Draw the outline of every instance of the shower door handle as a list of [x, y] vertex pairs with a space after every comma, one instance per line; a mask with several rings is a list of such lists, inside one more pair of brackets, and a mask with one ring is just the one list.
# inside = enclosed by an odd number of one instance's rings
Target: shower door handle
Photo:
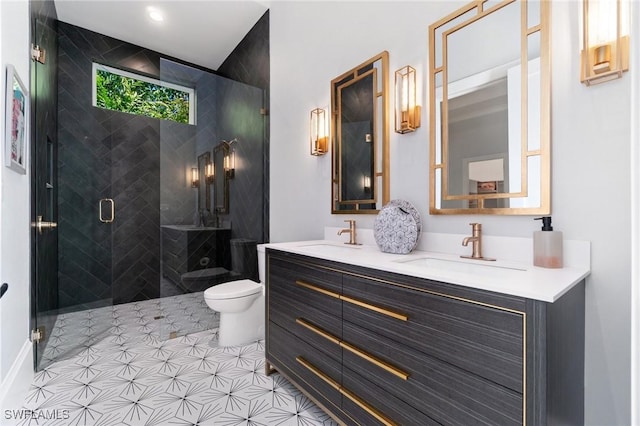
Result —
[[36, 222], [33, 223], [32, 226], [37, 229], [38, 233], [42, 235], [44, 230], [48, 230], [53, 229], [57, 227], [57, 223], [53, 222], [43, 221], [43, 216], [39, 215], [38, 214]]
[[[108, 198], [104, 198], [99, 201], [99, 218], [100, 222], [105, 223], [111, 223], [114, 221], [115, 215], [115, 204], [113, 199]], [[103, 204], [105, 203], [109, 203], [110, 205], [109, 211], [110, 215], [109, 217], [105, 218], [103, 214]]]

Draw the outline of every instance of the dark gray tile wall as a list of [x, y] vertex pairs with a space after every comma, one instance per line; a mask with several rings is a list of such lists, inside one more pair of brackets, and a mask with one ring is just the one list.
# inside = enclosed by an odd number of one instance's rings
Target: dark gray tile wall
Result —
[[160, 203], [160, 139], [159, 120], [122, 113], [113, 113], [111, 119], [111, 192], [116, 208], [116, 219], [112, 225], [112, 286], [114, 304], [151, 299], [160, 297], [160, 212], [158, 207]]
[[[159, 71], [159, 55], [154, 52], [62, 22], [59, 26], [58, 132], [59, 142], [59, 308], [99, 302], [106, 304], [131, 302], [159, 296], [160, 268], [159, 235], [159, 120], [136, 116], [92, 107], [92, 65], [94, 61], [157, 75]], [[115, 220], [111, 225], [99, 221], [99, 199], [112, 198], [115, 203]]]
[[[260, 112], [263, 100], [263, 90], [252, 86], [221, 78], [218, 81], [217, 98], [224, 107], [217, 110], [217, 118], [219, 139], [230, 140], [236, 138], [237, 142], [232, 143], [231, 147], [235, 152], [235, 168], [234, 178], [229, 180], [229, 214], [219, 216], [232, 223], [232, 238], [252, 239], [259, 243], [264, 242], [263, 207], [262, 203], [263, 194], [269, 190], [265, 185], [263, 162], [264, 144], [263, 130], [265, 118]], [[239, 111], [242, 111], [242, 119], [239, 119]]]
[[181, 124], [166, 120], [160, 121], [160, 137], [161, 143], [160, 156], [161, 160], [160, 175], [160, 199], [161, 225], [186, 224], [194, 224], [197, 201], [197, 189], [191, 188], [188, 171], [197, 165], [196, 158], [204, 148], [199, 147], [203, 141], [211, 138], [210, 134], [215, 126], [215, 88], [213, 83], [208, 81], [218, 77], [210, 73], [168, 60], [162, 59], [160, 63], [160, 78], [165, 81], [170, 81], [195, 88], [197, 95], [197, 107], [196, 126]]
[[269, 144], [270, 124], [268, 112], [269, 104], [270, 68], [269, 29], [270, 23], [268, 10], [258, 21], [218, 69], [218, 73], [231, 79], [264, 89], [263, 107], [265, 108], [263, 147], [262, 155], [263, 171], [262, 194], [262, 227], [263, 231], [262, 238], [258, 241], [269, 242]]
[[269, 32], [269, 11], [267, 11], [256, 23], [217, 70], [219, 74], [228, 78], [267, 90], [269, 89], [270, 73]]

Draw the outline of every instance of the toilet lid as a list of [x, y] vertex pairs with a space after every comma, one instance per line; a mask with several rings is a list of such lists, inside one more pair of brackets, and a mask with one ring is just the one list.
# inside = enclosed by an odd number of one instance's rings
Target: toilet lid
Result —
[[261, 284], [248, 279], [228, 282], [213, 286], [207, 289], [204, 293], [204, 297], [210, 299], [217, 299], [215, 300], [237, 298], [252, 295], [261, 292], [262, 288]]

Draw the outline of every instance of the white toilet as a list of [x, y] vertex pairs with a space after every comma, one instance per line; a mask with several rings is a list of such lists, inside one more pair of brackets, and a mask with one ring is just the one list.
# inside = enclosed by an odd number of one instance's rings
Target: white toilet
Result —
[[258, 244], [258, 270], [260, 283], [245, 279], [218, 284], [207, 289], [204, 293], [205, 302], [211, 309], [220, 313], [220, 321], [217, 342], [219, 346], [236, 346], [241, 345], [264, 338], [265, 322], [264, 274], [265, 252], [264, 246]]

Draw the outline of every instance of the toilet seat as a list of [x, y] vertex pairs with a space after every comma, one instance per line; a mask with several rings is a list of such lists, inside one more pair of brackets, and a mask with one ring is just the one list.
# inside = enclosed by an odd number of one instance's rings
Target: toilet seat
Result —
[[205, 299], [220, 300], [232, 299], [244, 297], [256, 294], [262, 292], [262, 285], [253, 281], [245, 278], [244, 280], [232, 281], [213, 286], [207, 289], [204, 293]]

